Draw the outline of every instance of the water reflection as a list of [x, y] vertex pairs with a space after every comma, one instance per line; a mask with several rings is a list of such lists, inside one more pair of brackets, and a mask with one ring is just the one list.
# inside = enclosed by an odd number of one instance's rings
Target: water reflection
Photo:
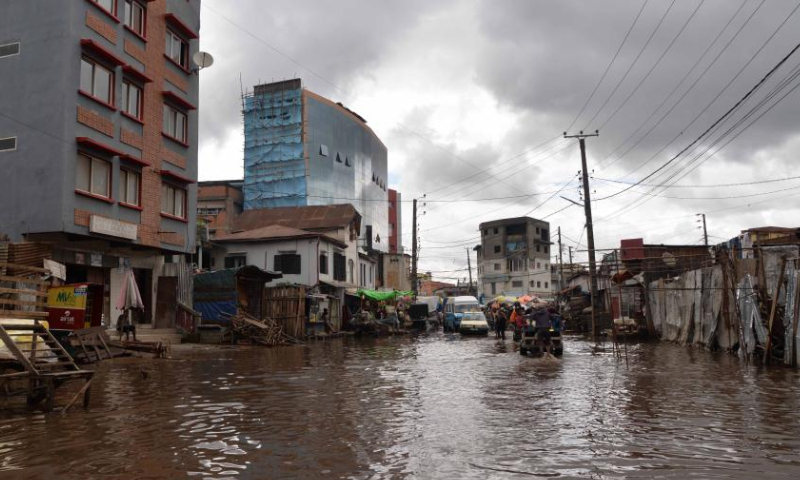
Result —
[[593, 354], [589, 345], [579, 339], [569, 339], [563, 360], [550, 362], [520, 356], [510, 341], [431, 334], [413, 338], [347, 339], [279, 349], [243, 348], [211, 348], [177, 351], [173, 360], [127, 359], [99, 364], [89, 412], [78, 409], [66, 416], [26, 413], [19, 404], [0, 410], [0, 478], [198, 478], [221, 479], [302, 478], [518, 478], [539, 477], [648, 478], [724, 477], [735, 478], [796, 478], [800, 469], [800, 399], [797, 395], [798, 375], [795, 371], [742, 366], [736, 358], [665, 344], [628, 345], [628, 365], [609, 354]]

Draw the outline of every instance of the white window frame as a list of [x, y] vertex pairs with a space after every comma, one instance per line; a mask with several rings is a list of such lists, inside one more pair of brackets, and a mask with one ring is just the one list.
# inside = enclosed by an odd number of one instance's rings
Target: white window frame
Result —
[[[166, 38], [167, 44], [165, 44], [165, 53], [169, 58], [184, 69], [188, 69], [189, 53], [189, 42], [181, 36], [177, 34], [172, 30], [168, 28]], [[181, 46], [185, 45], [185, 51]], [[176, 50], [176, 44], [177, 46], [177, 53]]]
[[[111, 199], [112, 191], [111, 185], [112, 175], [112, 162], [95, 157], [84, 152], [78, 152], [77, 162], [82, 161], [81, 157], [89, 160], [89, 170], [88, 189], [80, 188], [78, 187], [76, 178], [76, 190], [96, 196], [108, 199]], [[106, 184], [106, 192], [99, 192], [93, 191], [95, 176], [95, 166], [98, 162], [102, 162], [107, 166], [108, 170]], [[76, 172], [80, 171], [76, 167]]]
[[[186, 219], [187, 191], [185, 188], [179, 187], [168, 183], [162, 182], [161, 195], [161, 213], [170, 216], [182, 219]], [[170, 212], [170, 207], [169, 198], [172, 198], [172, 209]], [[181, 195], [180, 202], [176, 201], [179, 199], [178, 191]], [[180, 211], [176, 208], [180, 203]], [[165, 201], [167, 201], [166, 206]]]
[[[83, 68], [83, 61], [92, 66], [91, 67], [91, 85], [88, 90], [83, 87], [82, 80], [83, 75], [81, 74], [81, 83], [78, 87], [86, 94], [109, 105], [114, 106], [115, 96], [115, 71], [106, 67], [89, 56], [83, 55], [81, 58], [81, 73]], [[96, 72], [98, 68], [109, 73], [109, 79], [108, 92], [109, 98], [104, 98], [98, 95], [96, 91], [97, 74]]]
[[105, 7], [101, 2], [101, 0], [91, 0], [96, 4], [103, 10], [104, 10], [109, 13], [116, 18], [117, 14], [117, 0], [108, 0], [110, 4], [111, 8], [110, 9]]
[[[124, 17], [123, 21], [125, 26], [143, 38], [146, 38], [146, 7], [140, 2], [136, 0], [124, 0]], [[137, 29], [133, 20], [136, 17], [132, 15], [137, 10], [141, 15], [140, 29]]]
[[[163, 107], [163, 117], [162, 132], [168, 136], [185, 144], [188, 144], [188, 115], [170, 104], [164, 102]], [[182, 118], [183, 128], [178, 131], [178, 118]]]
[[[127, 205], [141, 207], [141, 202], [140, 194], [141, 190], [141, 174], [134, 170], [124, 168], [120, 168], [120, 178], [119, 201]], [[135, 178], [135, 186], [133, 200], [130, 200], [130, 192], [129, 187], [131, 178]]]
[[[124, 112], [133, 117], [141, 121], [143, 117], [143, 102], [144, 90], [141, 86], [130, 80], [124, 78], [122, 82], [122, 103], [121, 107]], [[136, 106], [136, 113], [131, 113], [131, 102], [130, 93], [132, 89], [138, 90], [138, 100]]]

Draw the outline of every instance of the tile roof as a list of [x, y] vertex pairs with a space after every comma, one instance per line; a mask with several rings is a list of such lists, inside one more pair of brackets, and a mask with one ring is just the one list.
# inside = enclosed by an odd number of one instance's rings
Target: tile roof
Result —
[[272, 240], [307, 238], [322, 238], [343, 248], [347, 246], [337, 239], [329, 237], [323, 234], [285, 226], [281, 225], [270, 225], [264, 227], [218, 236], [213, 240], [216, 242], [252, 242]]
[[361, 216], [352, 205], [348, 204], [335, 205], [288, 207], [249, 210], [242, 212], [234, 222], [234, 230], [251, 230], [272, 225], [280, 225], [302, 230], [321, 231], [331, 230], [348, 227], [355, 220], [358, 232], [360, 233]]

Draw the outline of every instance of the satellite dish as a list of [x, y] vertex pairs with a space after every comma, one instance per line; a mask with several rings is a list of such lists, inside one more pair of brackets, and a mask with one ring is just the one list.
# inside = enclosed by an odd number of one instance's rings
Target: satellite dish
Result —
[[209, 67], [213, 65], [214, 59], [210, 53], [199, 51], [192, 55], [193, 62], [199, 70], [201, 69]]

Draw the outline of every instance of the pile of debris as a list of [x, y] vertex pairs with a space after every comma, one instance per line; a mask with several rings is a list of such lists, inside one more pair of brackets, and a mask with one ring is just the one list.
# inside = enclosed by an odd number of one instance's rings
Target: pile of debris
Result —
[[259, 320], [243, 311], [240, 310], [236, 315], [230, 317], [233, 333], [238, 337], [247, 339], [254, 344], [269, 346], [303, 344], [300, 340], [285, 333], [283, 328], [270, 318]]

